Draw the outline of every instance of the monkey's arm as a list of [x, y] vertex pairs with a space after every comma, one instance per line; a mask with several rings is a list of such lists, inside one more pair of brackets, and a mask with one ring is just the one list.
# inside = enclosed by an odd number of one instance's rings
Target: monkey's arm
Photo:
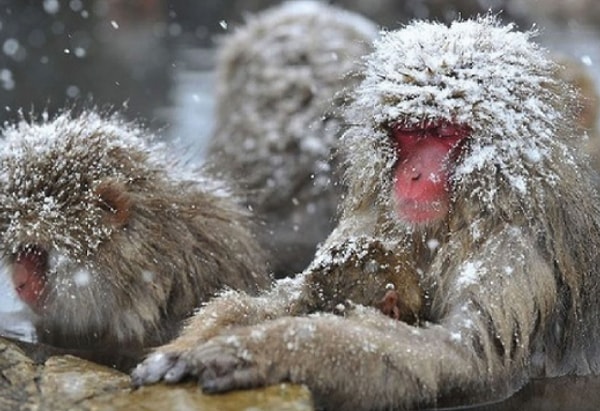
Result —
[[178, 362], [181, 355], [185, 353], [234, 326], [249, 326], [289, 314], [291, 308], [298, 305], [297, 299], [303, 294], [299, 291], [304, 287], [304, 281], [301, 274], [295, 279], [280, 279], [272, 289], [259, 296], [251, 296], [243, 292], [232, 290], [227, 290], [217, 297], [210, 301], [193, 315], [185, 325], [178, 338], [156, 349], [143, 363], [139, 364], [134, 373], [134, 383], [136, 383], [136, 375], [142, 374], [146, 377], [140, 383], [153, 383], [163, 378], [168, 381], [171, 375], [166, 372]]
[[[451, 297], [440, 303], [443, 314], [438, 323], [424, 328], [417, 328], [387, 318], [374, 310], [365, 309], [349, 318], [326, 315], [307, 317], [283, 317], [254, 326], [236, 328], [184, 353], [176, 367], [168, 372], [170, 382], [190, 375], [197, 377], [205, 390], [213, 392], [252, 387], [286, 381], [308, 384], [319, 402], [336, 409], [374, 409], [421, 405], [432, 406], [445, 398], [474, 401], [500, 399], [515, 391], [528, 380], [533, 341], [555, 304], [555, 281], [552, 271], [526, 239], [505, 232], [489, 242], [482, 252], [444, 279], [442, 295], [449, 292]], [[148, 369], [135, 375], [139, 383], [154, 382]]]

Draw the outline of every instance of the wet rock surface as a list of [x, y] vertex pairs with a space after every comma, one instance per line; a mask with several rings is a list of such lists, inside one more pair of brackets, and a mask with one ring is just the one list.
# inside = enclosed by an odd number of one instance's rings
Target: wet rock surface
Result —
[[255, 411], [264, 410], [304, 411], [313, 409], [311, 396], [308, 390], [301, 386], [283, 384], [256, 390], [240, 391], [222, 395], [205, 396], [194, 382], [175, 386], [159, 385], [145, 387], [135, 390], [131, 389], [129, 376], [116, 370], [89, 362], [70, 355], [48, 357], [44, 364], [38, 364], [24, 353], [17, 345], [8, 340], [0, 338], [0, 410], [172, 410], [189, 410], [222, 411], [248, 409]]
[[[314, 410], [310, 393], [304, 386], [284, 384], [253, 390], [239, 391], [218, 395], [204, 395], [194, 382], [169, 386], [162, 384], [132, 390], [128, 374], [69, 355], [49, 356], [43, 364], [38, 364], [13, 342], [0, 337], [0, 410], [83, 410], [87, 411], [104, 410], [175, 410], [232, 411], [236, 410], [269, 411], [309, 411]], [[516, 410], [533, 411], [556, 411], [569, 409], [596, 411], [600, 400], [600, 377], [564, 377], [545, 380], [534, 380], [514, 396], [502, 402], [491, 404], [482, 404], [465, 408], [458, 407], [451, 410], [502, 411]], [[30, 346], [26, 352], [36, 354]]]

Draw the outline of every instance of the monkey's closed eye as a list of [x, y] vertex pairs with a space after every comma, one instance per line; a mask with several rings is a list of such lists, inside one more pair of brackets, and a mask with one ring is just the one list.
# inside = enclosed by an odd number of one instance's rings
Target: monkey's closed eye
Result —
[[129, 220], [132, 201], [126, 190], [126, 187], [121, 183], [110, 180], [101, 182], [94, 191], [97, 196], [97, 200], [96, 203], [98, 207], [107, 213], [109, 221], [118, 227], [125, 226]]

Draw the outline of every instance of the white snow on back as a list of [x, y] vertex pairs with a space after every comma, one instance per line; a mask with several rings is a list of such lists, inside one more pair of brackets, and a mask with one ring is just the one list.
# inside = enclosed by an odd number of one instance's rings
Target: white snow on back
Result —
[[316, 253], [315, 257], [306, 271], [316, 270], [321, 267], [329, 267], [342, 265], [351, 258], [354, 258], [360, 261], [369, 255], [369, 241], [365, 241], [365, 238], [361, 237], [353, 237], [344, 242], [344, 246], [333, 250], [326, 247], [321, 247]]
[[[377, 26], [359, 15], [316, 1], [289, 1], [249, 17], [245, 24], [221, 39], [217, 55], [215, 92], [217, 96], [215, 133], [210, 145], [210, 156], [224, 164], [218, 167], [227, 171], [234, 162], [233, 177], [250, 188], [258, 204], [269, 204], [281, 198], [289, 198], [301, 186], [307, 185], [306, 196], [317, 197], [330, 192], [331, 172], [328, 165], [332, 148], [337, 142], [342, 132], [342, 120], [337, 108], [342, 102], [343, 89], [355, 84], [357, 79], [347, 74], [356, 72], [361, 65], [360, 57], [371, 51], [371, 44], [378, 32]], [[237, 174], [236, 169], [245, 170]]]
[[[321, 1], [304, 0], [285, 1], [282, 7], [279, 9], [281, 14], [286, 16], [290, 16], [294, 14], [301, 15], [309, 15], [316, 16], [320, 14], [330, 14], [331, 12]], [[356, 30], [360, 31], [368, 38], [375, 38], [377, 34], [376, 28], [372, 23], [356, 13], [348, 12], [339, 8], [335, 15], [336, 20], [344, 24], [352, 27]]]
[[73, 280], [76, 286], [80, 287], [84, 287], [89, 285], [91, 282], [92, 278], [91, 274], [88, 270], [82, 269], [78, 269], [73, 275]]
[[141, 276], [143, 281], [150, 283], [154, 281], [156, 277], [155, 273], [147, 270], [143, 270]]

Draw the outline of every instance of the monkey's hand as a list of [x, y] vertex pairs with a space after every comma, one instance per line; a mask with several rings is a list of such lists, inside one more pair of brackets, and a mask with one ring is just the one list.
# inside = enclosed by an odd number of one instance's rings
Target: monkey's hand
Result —
[[185, 326], [180, 336], [169, 343], [160, 347], [147, 357], [145, 361], [138, 365], [132, 375], [134, 385], [138, 385], [154, 383], [163, 379], [167, 381], [179, 381], [178, 368], [182, 366], [184, 359], [181, 359], [185, 354], [231, 327], [251, 324], [253, 320], [260, 321], [261, 317], [256, 311], [256, 299], [245, 294], [231, 291], [211, 301], [191, 318]]
[[[390, 354], [386, 350], [381, 351], [381, 343], [388, 345], [397, 341], [389, 336], [390, 329], [409, 331], [409, 325], [386, 318], [373, 309], [367, 309], [360, 318], [349, 319], [327, 314], [304, 317], [284, 317], [252, 326], [231, 328], [227, 332], [182, 352], [177, 359], [165, 357], [160, 350], [151, 356], [133, 372], [133, 381], [136, 386], [162, 381], [170, 383], [192, 378], [197, 380], [205, 392], [213, 393], [264, 386], [286, 381], [307, 384], [316, 397], [326, 397], [334, 402], [353, 396], [361, 386], [352, 377], [354, 371], [361, 370], [365, 377], [372, 376], [375, 382], [382, 381], [378, 372], [390, 372], [387, 366], [372, 370], [373, 365], [381, 362], [380, 355], [388, 358]], [[408, 350], [412, 362], [416, 360], [415, 354]], [[405, 384], [413, 383], [405, 380]]]
[[143, 385], [152, 384], [162, 380], [175, 382], [179, 380], [177, 368], [183, 364], [182, 360], [185, 354], [208, 340], [218, 334], [220, 330], [232, 325], [222, 317], [213, 318], [213, 321], [209, 321], [205, 322], [207, 313], [210, 312], [210, 303], [206, 312], [202, 310], [194, 316], [178, 338], [156, 349], [141, 363], [136, 366], [132, 373], [132, 384], [137, 387]]
[[292, 297], [298, 294], [297, 290], [303, 285], [302, 281], [285, 279], [279, 281], [275, 287], [265, 295], [254, 297], [235, 291], [228, 291], [210, 302], [195, 314], [184, 328], [180, 336], [171, 342], [158, 348], [141, 363], [137, 366], [132, 375], [133, 384], [137, 386], [154, 383], [163, 380], [169, 382], [177, 382], [186, 375], [194, 375], [193, 363], [194, 351], [212, 338], [232, 331], [245, 329], [244, 327], [260, 323], [264, 321], [283, 316], [290, 311], [290, 307], [297, 297]]
[[205, 392], [220, 392], [236, 389], [256, 387], [288, 380], [289, 371], [288, 366], [277, 353], [283, 352], [278, 343], [283, 343], [283, 338], [290, 333], [286, 330], [289, 318], [284, 318], [283, 321], [272, 321], [257, 326], [235, 328], [224, 334], [211, 339], [207, 342], [174, 351], [168, 345], [161, 348], [151, 355], [132, 372], [132, 381], [135, 386], [151, 384], [162, 380], [169, 383], [174, 383], [187, 378], [197, 378]]
[[[324, 314], [308, 317], [284, 317], [251, 326], [231, 328], [220, 335], [196, 346], [190, 346], [175, 357], [161, 349], [150, 356], [134, 370], [132, 377], [134, 385], [139, 386], [162, 381], [172, 383], [191, 378], [197, 379], [203, 390], [212, 393], [269, 385], [285, 381], [297, 383], [307, 383], [313, 388], [318, 385], [317, 381], [329, 378], [336, 368], [333, 363], [339, 352], [330, 350], [329, 345], [344, 349], [354, 346], [366, 329], [375, 330], [362, 317], [360, 329], [354, 329], [355, 322], [333, 315]], [[343, 362], [353, 368], [359, 364], [361, 359], [349, 359]], [[374, 310], [370, 310], [372, 316], [380, 321], [384, 318]], [[401, 323], [386, 319], [393, 326]], [[331, 379], [326, 385], [337, 383]]]
[[[484, 351], [491, 356], [481, 359], [473, 354], [470, 343], [472, 336], [489, 348], [487, 335], [479, 332], [487, 329], [477, 316], [470, 313], [457, 319], [456, 324], [463, 324], [466, 317], [475, 326], [471, 328], [436, 325], [428, 328], [420, 329], [383, 316], [374, 309], [365, 308], [359, 316], [346, 317], [324, 314], [307, 317], [284, 317], [252, 326], [231, 328], [227, 332], [182, 352], [176, 360], [162, 356], [160, 351], [150, 357], [133, 372], [134, 385], [150, 384], [161, 380], [172, 383], [191, 378], [196, 379], [205, 392], [214, 393], [265, 386], [285, 382], [304, 384], [312, 391], [316, 403], [328, 409], [354, 410], [431, 407], [442, 392], [439, 387], [447, 391], [468, 392], [478, 401], [488, 399], [491, 383], [498, 377], [507, 391], [515, 388], [505, 379], [505, 375], [520, 375], [518, 369], [503, 365], [491, 350]], [[497, 369], [497, 375], [488, 373], [488, 362]], [[524, 356], [517, 355], [520, 362]]]

